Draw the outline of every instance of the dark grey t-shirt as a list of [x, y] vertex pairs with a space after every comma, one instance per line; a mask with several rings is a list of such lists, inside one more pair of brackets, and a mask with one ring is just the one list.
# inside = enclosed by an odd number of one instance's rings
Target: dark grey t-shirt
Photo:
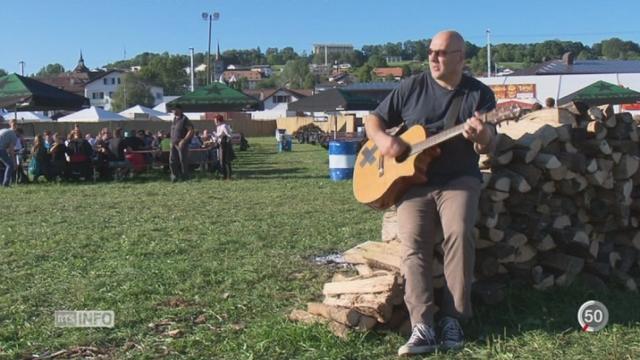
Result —
[[[386, 123], [387, 128], [398, 126], [404, 121], [408, 127], [419, 124], [424, 125], [434, 124], [445, 119], [447, 112], [455, 94], [459, 91], [463, 96], [460, 111], [456, 120], [456, 124], [462, 123], [472, 116], [475, 111], [483, 113], [493, 110], [496, 105], [495, 97], [490, 88], [474, 78], [464, 75], [457, 89], [451, 90], [441, 87], [431, 76], [427, 71], [402, 81], [373, 112]], [[478, 166], [479, 156], [474, 150], [473, 143], [460, 135], [439, 145], [441, 150], [441, 155], [433, 160], [428, 170], [428, 185], [443, 185], [452, 180], [462, 176], [474, 176], [481, 179], [480, 171]]]
[[190, 128], [194, 128], [191, 122], [184, 114], [176, 118], [175, 115], [172, 122], [170, 135], [171, 137], [171, 141], [173, 145], [177, 145], [181, 140], [185, 138]]

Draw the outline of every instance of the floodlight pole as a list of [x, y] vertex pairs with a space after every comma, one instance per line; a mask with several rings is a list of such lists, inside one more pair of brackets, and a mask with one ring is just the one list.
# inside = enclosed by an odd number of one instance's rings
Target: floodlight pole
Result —
[[218, 21], [220, 14], [217, 12], [210, 13], [206, 12], [203, 12], [202, 15], [203, 20], [208, 20], [209, 22], [208, 42], [207, 65], [207, 85], [212, 83], [211, 60], [210, 61], [211, 55], [211, 47], [212, 25], [212, 21]]
[[210, 59], [211, 53], [211, 35], [212, 21], [212, 17], [210, 13], [209, 16], [209, 24], [208, 43], [207, 64], [207, 85], [211, 84], [211, 63]]

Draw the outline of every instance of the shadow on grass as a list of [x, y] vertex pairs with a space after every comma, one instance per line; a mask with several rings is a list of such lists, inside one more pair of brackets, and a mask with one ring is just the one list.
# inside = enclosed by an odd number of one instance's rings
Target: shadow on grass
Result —
[[552, 334], [557, 334], [581, 330], [577, 318], [578, 309], [585, 302], [589, 300], [596, 300], [602, 302], [607, 308], [609, 312], [609, 318], [608, 327], [613, 324], [630, 325], [640, 323], [640, 309], [637, 305], [637, 294], [617, 289], [612, 289], [605, 293], [597, 292], [586, 287], [580, 281], [567, 288], [553, 288], [546, 291], [539, 291], [524, 285], [513, 285], [507, 288], [505, 299], [497, 305], [474, 304], [474, 316], [466, 326], [469, 341], [480, 341], [496, 337], [516, 337], [528, 331], [542, 331]]
[[303, 168], [286, 168], [282, 169], [239, 169], [233, 171], [234, 177], [241, 179], [250, 179], [265, 178], [272, 179], [276, 178], [281, 179], [298, 179], [302, 178], [306, 179], [310, 179], [314, 178], [319, 179], [328, 179], [328, 176], [316, 176], [308, 175], [307, 169]]

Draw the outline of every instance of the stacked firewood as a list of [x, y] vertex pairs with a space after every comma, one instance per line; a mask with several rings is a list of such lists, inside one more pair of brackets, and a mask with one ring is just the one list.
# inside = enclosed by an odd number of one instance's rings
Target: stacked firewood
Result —
[[576, 124], [538, 123], [533, 120], [526, 124], [533, 130], [515, 138], [503, 133], [499, 134], [496, 152], [483, 160], [485, 184], [480, 203], [480, 214], [477, 225], [478, 234], [476, 267], [478, 279], [490, 279], [501, 274], [530, 280], [537, 289], [569, 285], [579, 276], [592, 286], [602, 289], [609, 282], [616, 282], [632, 291], [637, 291], [637, 277], [640, 266], [638, 255], [640, 248], [640, 205], [637, 200], [640, 195], [640, 151], [637, 125], [629, 113], [614, 114], [611, 105], [591, 108], [577, 116]]
[[344, 260], [353, 266], [357, 273], [350, 276], [340, 273], [336, 273], [331, 281], [325, 284], [323, 288], [324, 300], [320, 303], [316, 302], [308, 303], [306, 310], [293, 310], [289, 316], [291, 320], [309, 323], [326, 323], [336, 335], [343, 337], [351, 330], [392, 329], [397, 330], [402, 328], [406, 333], [410, 328], [407, 311], [403, 301], [403, 288], [399, 270], [401, 259], [399, 241], [394, 240], [380, 242], [368, 241], [346, 251], [343, 255]]

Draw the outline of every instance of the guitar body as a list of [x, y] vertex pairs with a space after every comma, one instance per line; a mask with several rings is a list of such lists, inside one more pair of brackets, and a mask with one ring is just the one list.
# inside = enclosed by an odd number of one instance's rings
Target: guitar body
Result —
[[[356, 200], [377, 209], [385, 209], [397, 203], [410, 187], [416, 184], [423, 184], [427, 182], [426, 172], [432, 159], [439, 155], [439, 149], [435, 147], [413, 155], [401, 160], [383, 157], [373, 141], [369, 139], [359, 152], [354, 166], [353, 189]], [[426, 128], [420, 125], [414, 125], [399, 137], [410, 146], [425, 141], [428, 136]]]

